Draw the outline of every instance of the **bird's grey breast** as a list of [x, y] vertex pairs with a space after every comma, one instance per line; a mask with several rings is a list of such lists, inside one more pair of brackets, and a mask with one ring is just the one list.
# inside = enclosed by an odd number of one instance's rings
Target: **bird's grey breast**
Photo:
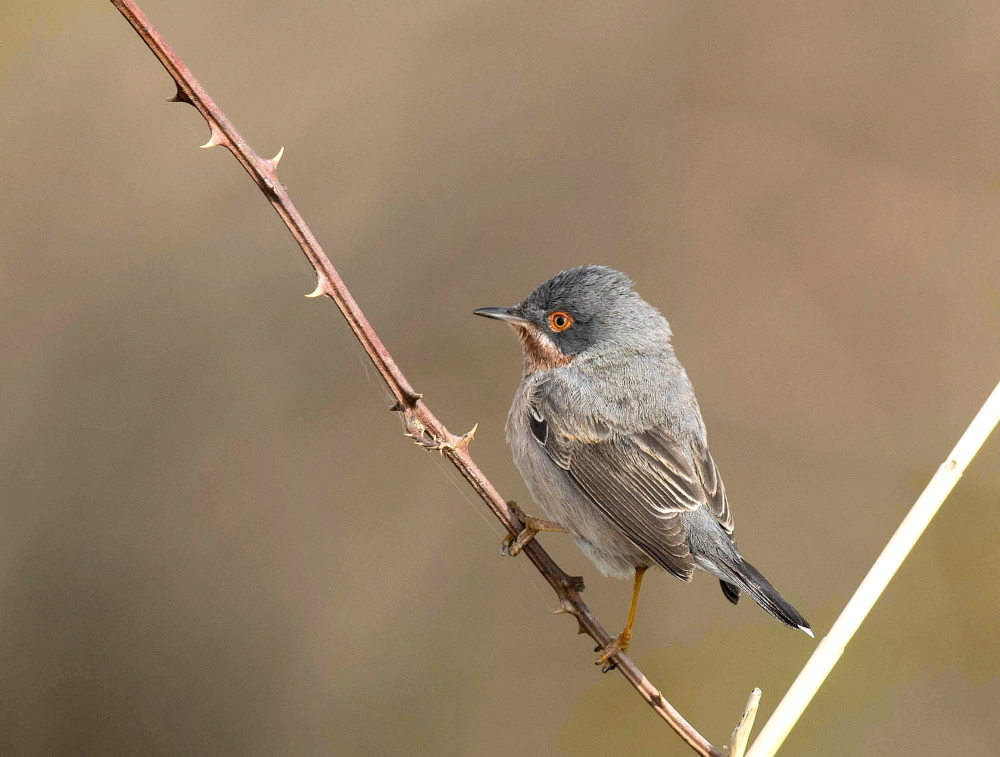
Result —
[[[593, 403], [585, 383], [570, 368], [560, 368], [553, 371], [539, 372], [526, 377], [515, 395], [508, 418], [506, 430], [514, 461], [534, 500], [550, 518], [564, 525], [572, 534], [580, 547], [605, 575], [630, 578], [636, 565], [650, 563], [649, 559], [610, 521], [573, 479], [565, 465], [559, 465], [559, 457], [546, 450], [547, 435], [552, 432], [549, 421], [551, 412], [566, 413], [575, 402], [589, 408]], [[558, 423], [564, 418], [553, 419], [553, 425], [567, 425]]]

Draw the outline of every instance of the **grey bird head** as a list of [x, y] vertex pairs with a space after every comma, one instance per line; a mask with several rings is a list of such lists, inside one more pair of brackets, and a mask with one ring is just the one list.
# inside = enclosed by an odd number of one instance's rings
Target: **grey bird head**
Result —
[[529, 368], [535, 370], [567, 365], [578, 355], [618, 355], [622, 357], [669, 347], [670, 328], [664, 318], [632, 290], [633, 283], [626, 275], [605, 266], [587, 265], [563, 271], [540, 285], [517, 306], [502, 308], [492, 307], [475, 310], [474, 314], [506, 321], [513, 326], [521, 338]]

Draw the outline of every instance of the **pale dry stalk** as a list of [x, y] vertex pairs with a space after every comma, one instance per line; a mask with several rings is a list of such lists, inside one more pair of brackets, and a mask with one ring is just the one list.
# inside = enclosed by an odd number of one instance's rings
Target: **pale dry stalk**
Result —
[[814, 696], [842, 655], [847, 645], [960, 478], [971, 461], [1000, 421], [1000, 383], [998, 383], [947, 458], [940, 466], [897, 529], [828, 633], [821, 641], [747, 753], [747, 757], [773, 757]]

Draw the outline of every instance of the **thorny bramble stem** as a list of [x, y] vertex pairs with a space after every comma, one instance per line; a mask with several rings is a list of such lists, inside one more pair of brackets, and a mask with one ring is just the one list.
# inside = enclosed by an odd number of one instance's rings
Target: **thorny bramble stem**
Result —
[[[110, 0], [136, 31], [174, 80], [177, 90], [174, 101], [189, 103], [199, 111], [209, 125], [211, 135], [204, 147], [224, 146], [230, 151], [257, 184], [288, 228], [317, 273], [318, 284], [311, 296], [328, 296], [335, 302], [396, 400], [393, 409], [402, 413], [407, 434], [424, 447], [438, 450], [451, 461], [513, 537], [520, 532], [521, 526], [507, 504], [469, 455], [468, 444], [473, 435], [455, 436], [438, 420], [414, 390], [383, 344], [277, 178], [277, 165], [283, 150], [273, 159], [261, 158], [248, 144], [167, 43], [132, 0]], [[612, 639], [580, 597], [579, 583], [563, 571], [534, 539], [522, 550], [558, 595], [560, 602], [559, 612], [573, 614], [581, 631], [603, 647]], [[695, 752], [704, 757], [722, 757], [722, 753], [697, 732], [666, 700], [626, 655], [619, 653], [614, 656], [617, 668], [646, 701]]]

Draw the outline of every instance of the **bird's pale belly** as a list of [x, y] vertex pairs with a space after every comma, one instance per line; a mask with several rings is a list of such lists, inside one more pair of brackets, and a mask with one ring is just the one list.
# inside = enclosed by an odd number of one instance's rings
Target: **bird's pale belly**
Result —
[[567, 528], [580, 548], [594, 563], [603, 575], [631, 581], [637, 566], [654, 566], [654, 562], [624, 536], [590, 501], [579, 489], [566, 472], [552, 461], [526, 428], [516, 428], [515, 424], [527, 424], [527, 414], [516, 410], [521, 405], [516, 397], [508, 423], [508, 436], [512, 449], [513, 459], [535, 502], [543, 511], [544, 516], [561, 524]]

